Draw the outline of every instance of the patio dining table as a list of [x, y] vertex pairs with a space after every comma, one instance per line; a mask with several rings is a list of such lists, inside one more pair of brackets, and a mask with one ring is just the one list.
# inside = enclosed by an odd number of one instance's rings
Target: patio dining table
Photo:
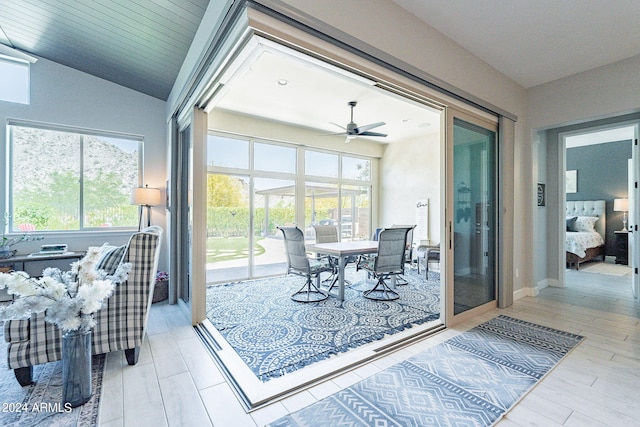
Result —
[[307, 251], [318, 254], [334, 256], [338, 259], [338, 297], [340, 301], [344, 301], [345, 268], [347, 263], [346, 261], [349, 256], [377, 253], [378, 247], [378, 242], [371, 240], [364, 240], [360, 241], [347, 241], [327, 243], [311, 244], [306, 245]]

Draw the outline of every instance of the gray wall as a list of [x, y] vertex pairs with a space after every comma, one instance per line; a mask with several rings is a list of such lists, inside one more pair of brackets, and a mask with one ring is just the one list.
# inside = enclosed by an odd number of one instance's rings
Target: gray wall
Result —
[[607, 222], [605, 239], [606, 243], [606, 255], [615, 255], [615, 231], [622, 228], [623, 213], [613, 211], [614, 198], [626, 198], [628, 193], [628, 161], [632, 156], [632, 140], [627, 140], [566, 149], [566, 170], [577, 170], [577, 193], [566, 193], [566, 201], [585, 200], [606, 200], [606, 214]]

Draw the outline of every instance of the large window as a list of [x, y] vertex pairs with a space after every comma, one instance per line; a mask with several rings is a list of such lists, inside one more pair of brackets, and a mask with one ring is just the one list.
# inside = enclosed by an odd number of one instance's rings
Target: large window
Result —
[[311, 238], [315, 235], [311, 226], [316, 224], [327, 225], [334, 225], [339, 228], [340, 240], [365, 240], [371, 238], [371, 159], [353, 157], [338, 153], [331, 153], [306, 149], [305, 154], [305, 174], [307, 179], [305, 193], [305, 221], [307, 237]]
[[141, 138], [112, 134], [73, 130], [28, 124], [9, 123], [10, 158], [10, 175], [9, 186], [11, 221], [11, 231], [29, 230], [48, 231], [74, 231], [86, 229], [136, 227], [138, 220], [137, 206], [130, 205], [131, 190], [139, 185]]
[[317, 224], [337, 226], [341, 240], [359, 240], [371, 238], [371, 159], [348, 156], [334, 151], [309, 149], [301, 145], [286, 143], [261, 141], [229, 135], [209, 134], [207, 144], [207, 281], [211, 283], [282, 274], [286, 272], [286, 260], [282, 237], [278, 227], [296, 225], [302, 229], [310, 242], [315, 238], [313, 225]]

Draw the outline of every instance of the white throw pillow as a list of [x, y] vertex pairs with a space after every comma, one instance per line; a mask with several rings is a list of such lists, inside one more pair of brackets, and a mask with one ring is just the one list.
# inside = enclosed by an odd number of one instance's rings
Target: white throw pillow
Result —
[[595, 227], [594, 229], [595, 224], [599, 218], [591, 216], [578, 216], [574, 224], [575, 231], [582, 232], [595, 232]]

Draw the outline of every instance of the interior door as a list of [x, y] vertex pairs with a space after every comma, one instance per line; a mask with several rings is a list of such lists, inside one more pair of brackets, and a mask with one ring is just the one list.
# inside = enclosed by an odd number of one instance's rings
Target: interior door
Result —
[[497, 286], [497, 131], [497, 124], [462, 112], [449, 109], [447, 117], [447, 178], [448, 184], [447, 211], [448, 238], [446, 276], [447, 281], [447, 313], [448, 325], [496, 306]]
[[639, 255], [640, 249], [640, 196], [638, 187], [640, 182], [640, 167], [637, 162], [640, 162], [640, 149], [638, 145], [638, 140], [640, 136], [640, 124], [635, 124], [634, 139], [632, 146], [632, 159], [628, 161], [629, 167], [628, 194], [629, 202], [629, 223], [628, 228], [629, 232], [628, 245], [628, 257], [629, 263], [632, 268], [632, 290], [634, 298], [638, 299], [640, 295], [640, 276], [639, 278], [640, 259]]

